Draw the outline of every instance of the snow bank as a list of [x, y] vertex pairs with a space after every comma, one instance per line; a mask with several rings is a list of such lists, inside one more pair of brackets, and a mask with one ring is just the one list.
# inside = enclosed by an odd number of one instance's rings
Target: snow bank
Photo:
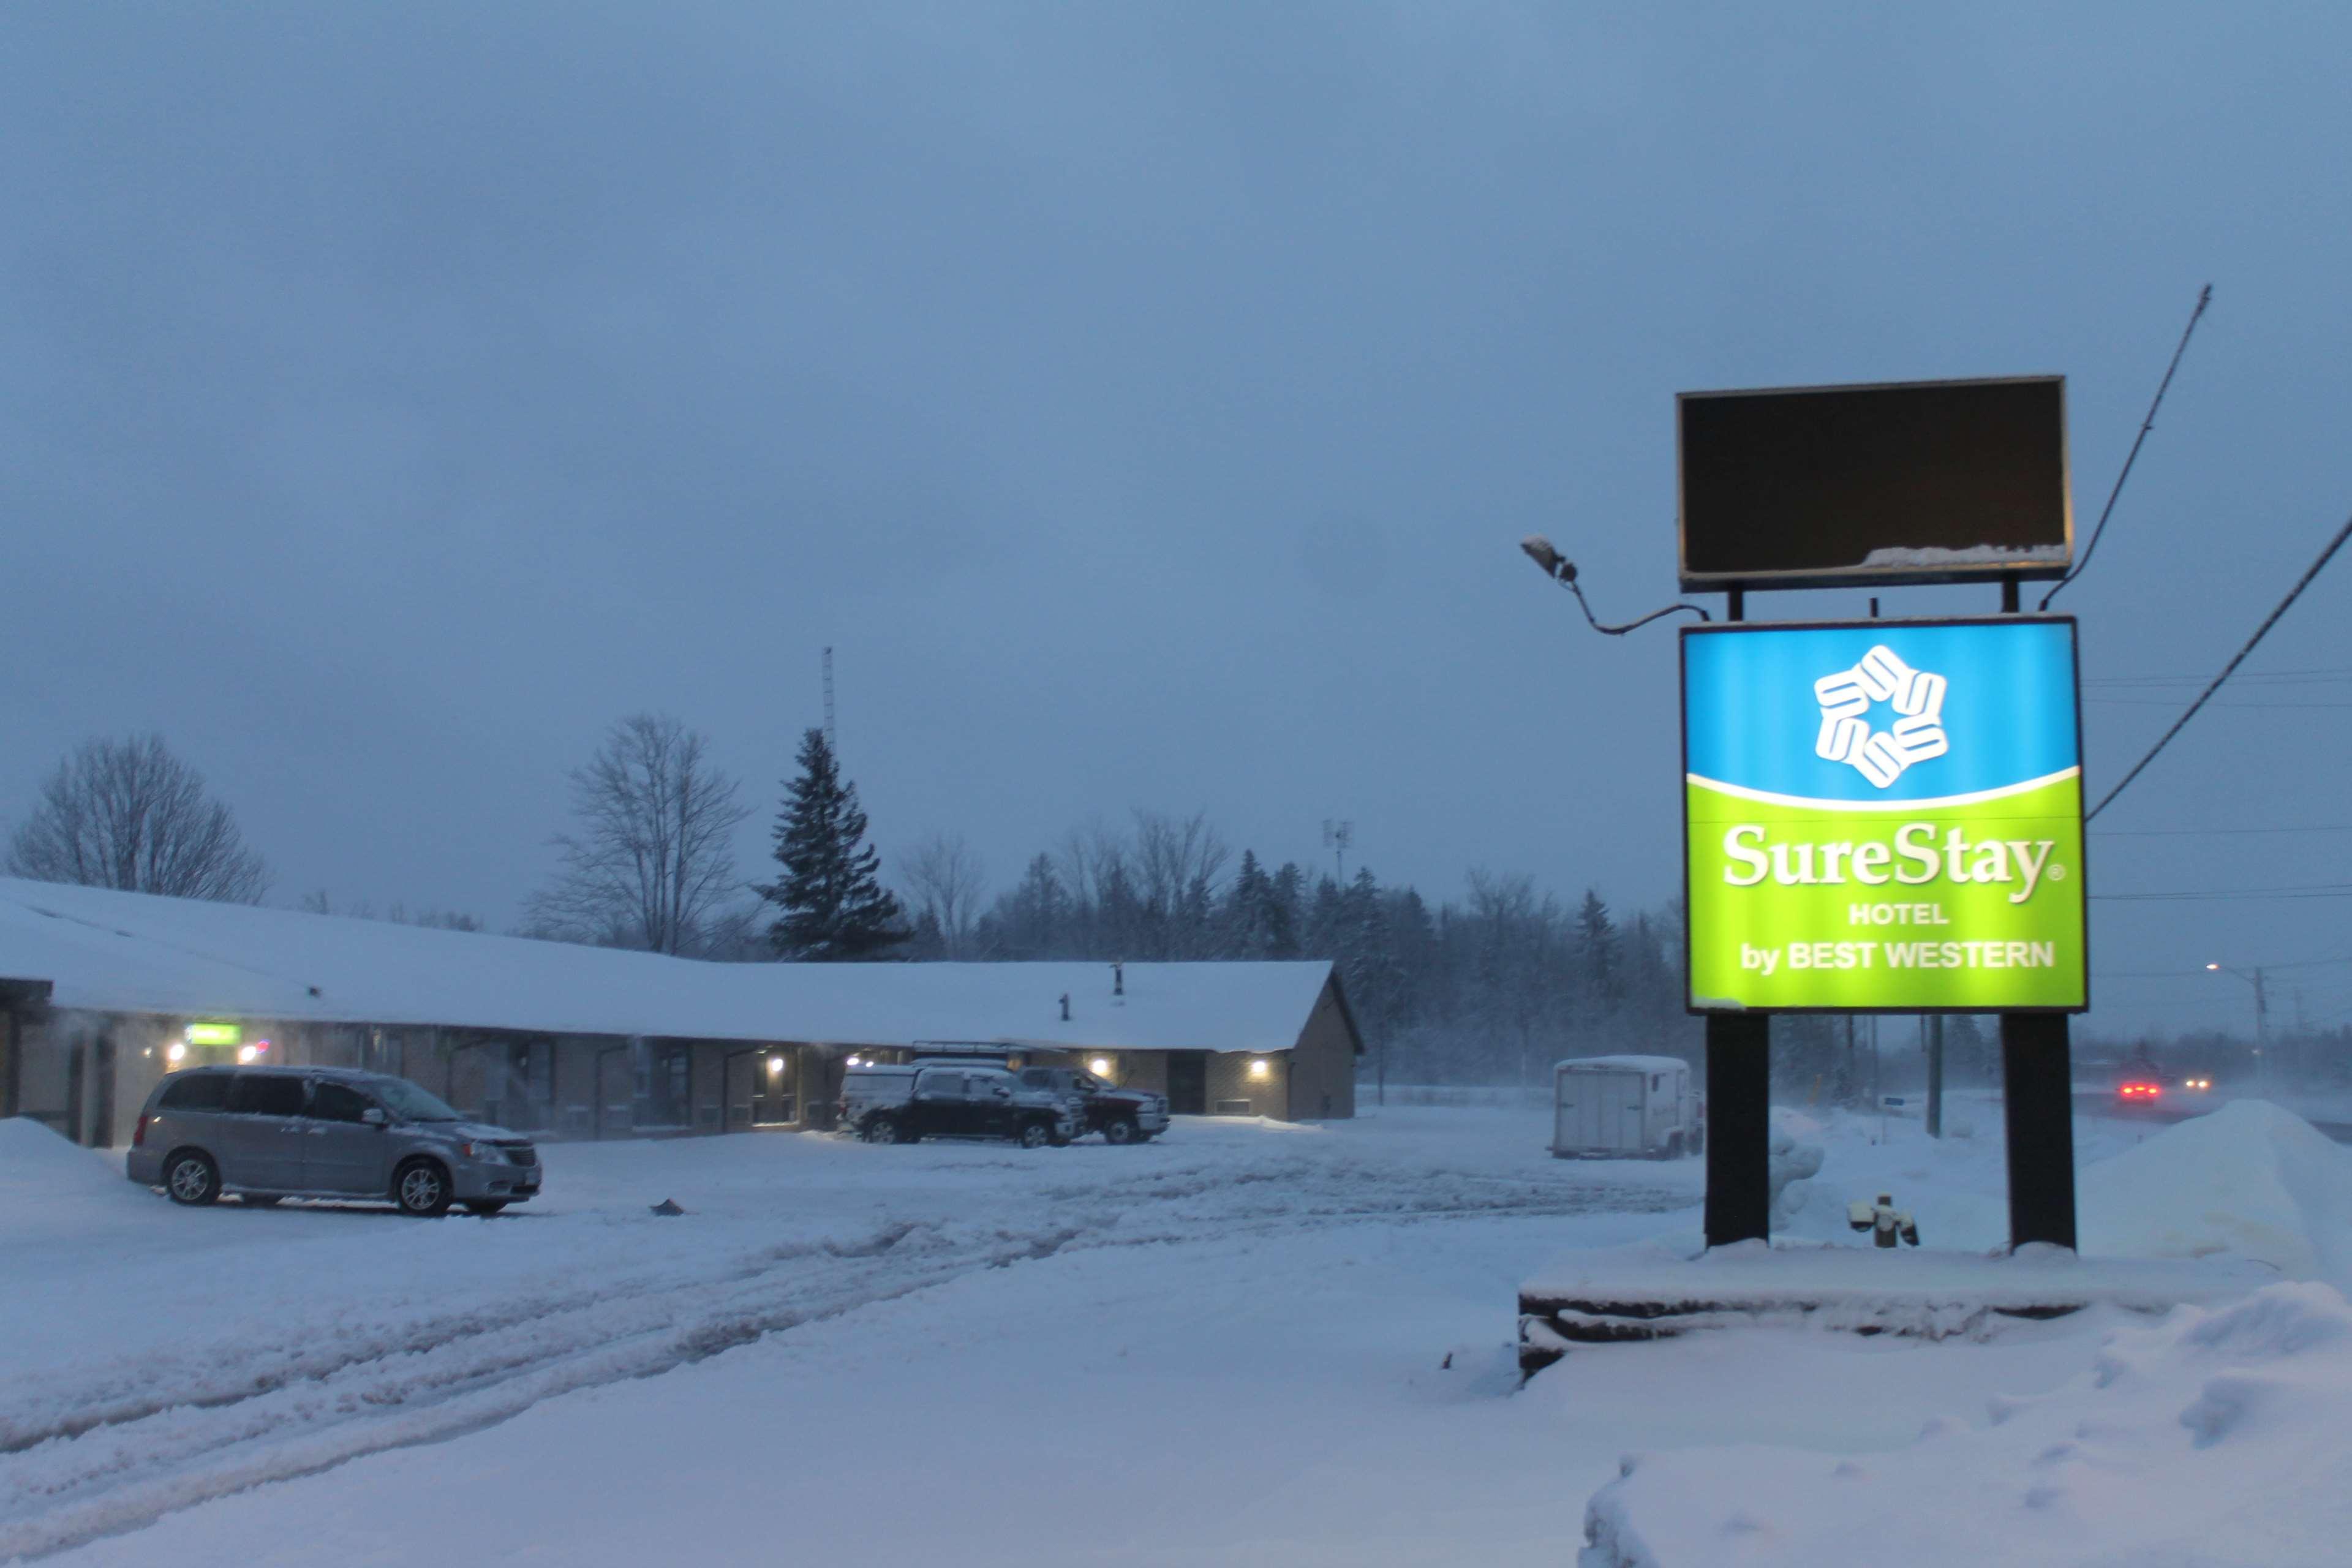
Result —
[[1768, 1176], [1771, 1222], [1777, 1227], [1784, 1226], [1804, 1199], [1801, 1194], [1792, 1202], [1789, 1196], [1790, 1188], [1817, 1175], [1822, 1167], [1825, 1152], [1817, 1141], [1822, 1130], [1820, 1121], [1785, 1107], [1773, 1107], [1770, 1111]]
[[2045, 1395], [1991, 1400], [1987, 1426], [1937, 1418], [1905, 1448], [1860, 1458], [1758, 1445], [1630, 1457], [1588, 1507], [1582, 1568], [1901, 1563], [1910, 1568], [2154, 1562], [2271, 1567], [2339, 1563], [2352, 1518], [2352, 1426], [2341, 1415], [2352, 1395], [2352, 1305], [2324, 1283], [2281, 1283], [2216, 1310], [2184, 1309], [2156, 1329], [2118, 1331], [2090, 1370]]
[[45, 1123], [26, 1116], [0, 1120], [0, 1206], [15, 1212], [26, 1205], [45, 1207], [74, 1195], [110, 1194], [124, 1184], [120, 1158], [78, 1147]]
[[2301, 1118], [2275, 1105], [2249, 1100], [2177, 1124], [2136, 1147], [2082, 1171], [2078, 1191], [2079, 1234], [2084, 1251], [2131, 1257], [2197, 1257], [2227, 1253], [2269, 1264], [2293, 1277], [2352, 1284], [2352, 1152], [2334, 1143]]

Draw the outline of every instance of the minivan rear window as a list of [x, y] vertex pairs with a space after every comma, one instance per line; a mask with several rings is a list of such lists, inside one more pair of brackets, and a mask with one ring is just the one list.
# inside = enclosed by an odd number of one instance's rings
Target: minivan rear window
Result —
[[218, 1110], [224, 1106], [230, 1082], [229, 1075], [218, 1073], [199, 1073], [181, 1077], [167, 1085], [159, 1105], [160, 1109], [187, 1111]]
[[299, 1116], [304, 1109], [304, 1082], [299, 1077], [274, 1074], [241, 1073], [236, 1076], [226, 1104], [229, 1111], [270, 1116]]

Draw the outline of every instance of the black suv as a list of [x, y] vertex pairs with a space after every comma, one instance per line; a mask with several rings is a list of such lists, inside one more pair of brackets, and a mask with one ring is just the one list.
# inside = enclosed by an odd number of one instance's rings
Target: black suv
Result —
[[1100, 1132], [1108, 1143], [1122, 1144], [1145, 1142], [1165, 1131], [1169, 1124], [1167, 1098], [1157, 1094], [1116, 1088], [1089, 1072], [1076, 1068], [1031, 1066], [1019, 1069], [1016, 1076], [1024, 1088], [1055, 1094], [1072, 1106], [1079, 1132]]

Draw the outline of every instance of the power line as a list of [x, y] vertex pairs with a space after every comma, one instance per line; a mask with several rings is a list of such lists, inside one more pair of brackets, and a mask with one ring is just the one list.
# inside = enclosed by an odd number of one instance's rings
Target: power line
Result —
[[2091, 894], [2090, 899], [2117, 901], [2219, 900], [2247, 898], [2326, 898], [2352, 897], [2352, 883], [2299, 885], [2279, 888], [2245, 889], [2208, 889]]
[[2352, 831], [2352, 824], [2343, 825], [2315, 825], [2293, 826], [2173, 828], [2129, 830], [2095, 830], [2091, 837], [2204, 836], [2216, 835], [2281, 834], [2316, 832]]
[[[2225, 701], [2213, 705], [2221, 708], [2252, 710], [2323, 710], [2352, 708], [2352, 701]], [[2103, 705], [2137, 705], [2172, 707], [2175, 700], [2102, 697], [2093, 697], [2085, 700], [2089, 703]]]
[[[2298, 671], [2271, 671], [2245, 672], [2238, 678], [2242, 683], [2331, 684], [2352, 679], [2352, 669], [2312, 669]], [[2086, 688], [2132, 688], [2195, 685], [2204, 677], [2192, 675], [2141, 675], [2088, 679], [2082, 683]]]
[[[2103, 980], [2122, 979], [2202, 979], [2210, 973], [2201, 966], [2194, 970], [2095, 973], [2091, 977]], [[2260, 966], [2266, 970], [2280, 970], [2314, 967], [2326, 967], [2352, 962], [2352, 955], [2340, 955], [2335, 957], [2282, 963], [2267, 963]]]
[[2348, 518], [2305, 574], [2202, 692], [2113, 789], [2084, 816], [2086, 823], [2095, 818], [2126, 788], [2212, 697], [2322, 571], [2352, 533], [2352, 516]]
[[2100, 542], [2117, 500], [2144, 443], [2152, 429], [2157, 414], [2190, 338], [2210, 303], [2212, 290], [2210, 283], [2204, 285], [2143, 422], [2086, 546], [2072, 569], [2043, 595], [2036, 609], [2046, 610], [2056, 595], [2083, 574]]

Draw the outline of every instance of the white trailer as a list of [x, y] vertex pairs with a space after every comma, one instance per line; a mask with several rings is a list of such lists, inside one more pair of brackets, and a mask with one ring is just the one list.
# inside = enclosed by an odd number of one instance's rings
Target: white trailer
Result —
[[1643, 1055], [1614, 1055], [1559, 1061], [1555, 1067], [1555, 1131], [1550, 1152], [1557, 1157], [1675, 1158], [1703, 1150], [1704, 1128], [1688, 1064], [1677, 1058]]

